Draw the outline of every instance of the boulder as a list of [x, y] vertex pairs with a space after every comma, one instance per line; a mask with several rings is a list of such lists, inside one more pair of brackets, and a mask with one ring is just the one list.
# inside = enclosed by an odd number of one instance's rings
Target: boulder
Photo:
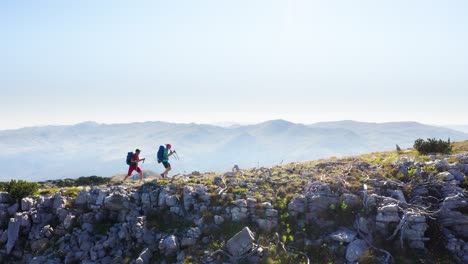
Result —
[[385, 214], [397, 214], [398, 212], [398, 206], [395, 204], [387, 204], [389, 205], [385, 205], [379, 208], [379, 211], [383, 212]]
[[52, 209], [53, 209], [55, 213], [55, 211], [60, 208], [64, 208], [64, 207], [66, 203], [66, 198], [61, 196], [61, 194], [60, 193], [56, 193], [53, 198], [52, 201]]
[[247, 209], [246, 207], [243, 208], [235, 207], [233, 208], [232, 208], [230, 212], [231, 212], [231, 218], [233, 222], [240, 222], [246, 220], [248, 217], [249, 216], [245, 213], [247, 212], [242, 212], [242, 209], [248, 210]]
[[358, 262], [367, 251], [370, 248], [364, 240], [357, 239], [352, 242], [347, 246], [346, 251], [346, 260], [353, 263]]
[[247, 227], [245, 227], [230, 239], [227, 241], [226, 246], [228, 252], [233, 256], [239, 257], [244, 255], [250, 251], [254, 246], [254, 235], [251, 230]]
[[336, 241], [341, 242], [349, 243], [353, 241], [355, 238], [357, 234], [356, 232], [346, 228], [340, 228], [339, 230], [335, 232], [330, 235], [330, 238]]
[[86, 190], [81, 190], [78, 194], [78, 195], [75, 200], [75, 202], [74, 202], [76, 206], [83, 206], [87, 204], [88, 196], [89, 196], [89, 192]]
[[465, 177], [465, 174], [464, 174], [458, 170], [454, 169], [450, 169], [452, 170], [447, 171], [454, 176], [455, 180], [462, 181], [464, 181]]
[[244, 199], [238, 199], [240, 200], [236, 200], [232, 202], [235, 206], [240, 207], [247, 207], [247, 201]]
[[8, 226], [7, 235], [8, 233], [8, 239], [6, 247], [7, 254], [10, 254], [12, 251], [18, 239], [21, 222], [14, 218], [10, 218], [10, 220]]
[[31, 264], [41, 264], [46, 263], [47, 259], [47, 257], [43, 256], [35, 256], [37, 257], [33, 257], [30, 263]]
[[166, 201], [166, 205], [169, 207], [172, 207], [177, 205], [178, 201], [177, 197], [175, 196], [177, 195], [169, 195], [165, 197]]
[[7, 204], [9, 204], [13, 202], [14, 201], [10, 194], [6, 192], [0, 192], [0, 203]]
[[130, 201], [128, 196], [126, 196], [119, 194], [111, 194], [111, 195], [105, 198], [104, 203], [105, 208], [112, 211], [125, 211], [129, 209], [130, 209]]
[[454, 175], [453, 175], [449, 172], [442, 172], [438, 174], [437, 173], [437, 177], [442, 180], [445, 181], [450, 181], [455, 179]]
[[159, 248], [166, 256], [169, 255], [176, 253], [179, 249], [179, 244], [176, 236], [172, 235], [170, 235], [160, 240], [159, 247]]
[[10, 216], [14, 216], [18, 210], [19, 208], [19, 204], [17, 203], [12, 204], [9, 208], [8, 206], [8, 212]]
[[299, 195], [292, 199], [292, 200], [288, 205], [288, 212], [289, 210], [292, 214], [299, 213], [305, 213], [307, 200], [305, 196], [301, 195]]
[[348, 209], [354, 209], [360, 207], [362, 203], [360, 198], [356, 195], [354, 194], [346, 193], [341, 196], [342, 201], [348, 206]]
[[31, 207], [32, 209], [34, 203], [34, 199], [30, 198], [31, 197], [26, 197], [21, 200], [21, 207], [22, 211], [27, 211], [31, 210]]
[[223, 223], [224, 222], [224, 218], [222, 216], [216, 215], [214, 217], [214, 223], [217, 225], [219, 225]]
[[44, 238], [37, 240], [32, 242], [31, 245], [31, 250], [34, 252], [42, 251], [43, 250], [48, 246], [49, 240], [50, 239]]
[[106, 195], [107, 197], [107, 192], [101, 189], [99, 189], [97, 197], [95, 203], [97, 205], [102, 205], [104, 202]]
[[74, 222], [75, 216], [71, 214], [68, 214], [65, 218], [63, 222], [64, 228], [66, 229], [70, 228], [73, 224]]
[[277, 219], [265, 219], [259, 218], [255, 220], [258, 226], [262, 231], [269, 232], [273, 230], [278, 224], [278, 223]]
[[213, 181], [213, 184], [220, 187], [225, 187], [223, 183], [223, 181], [221, 177], [217, 176], [216, 176]]

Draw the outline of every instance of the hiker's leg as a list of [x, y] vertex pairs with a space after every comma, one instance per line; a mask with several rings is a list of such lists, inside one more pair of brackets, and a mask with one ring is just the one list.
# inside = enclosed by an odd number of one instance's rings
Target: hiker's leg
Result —
[[133, 171], [134, 170], [135, 170], [134, 166], [129, 166], [129, 170], [128, 171], [127, 176], [125, 176], [124, 180], [122, 181], [124, 181], [129, 177], [130, 177]]
[[166, 169], [164, 173], [166, 176], [167, 177], [170, 170], [171, 170], [171, 166], [169, 165]]
[[143, 179], [143, 175], [142, 170], [138, 167], [137, 166], [136, 170], [139, 174], [140, 179], [140, 183]]

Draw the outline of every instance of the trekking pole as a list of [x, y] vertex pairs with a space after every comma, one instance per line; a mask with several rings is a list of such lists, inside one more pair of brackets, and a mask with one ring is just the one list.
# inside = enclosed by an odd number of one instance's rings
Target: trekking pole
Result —
[[[145, 158], [142, 162], [141, 168], [140, 168], [143, 174], [143, 166], [145, 161]], [[143, 176], [144, 176], [145, 175], [143, 175]]]
[[174, 152], [174, 158], [177, 160], [179, 160], [179, 157], [176, 151], [174, 150], [173, 154]]

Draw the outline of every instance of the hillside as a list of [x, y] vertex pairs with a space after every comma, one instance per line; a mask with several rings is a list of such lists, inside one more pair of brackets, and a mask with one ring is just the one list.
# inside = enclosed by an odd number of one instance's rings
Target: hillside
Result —
[[372, 153], [363, 155], [286, 164], [242, 170], [234, 169], [225, 173], [193, 173], [178, 176], [170, 181], [148, 176], [143, 185], [130, 181], [122, 183], [120, 178], [115, 178], [104, 185], [82, 188], [54, 187], [57, 181], [44, 183], [38, 195], [22, 198], [19, 208], [8, 194], [0, 193], [0, 263], [258, 263], [416, 263], [466, 263], [468, 259], [468, 205], [467, 201], [468, 173], [468, 141], [454, 144], [454, 155], [420, 155], [412, 150]]
[[143, 151], [141, 155], [148, 158], [143, 168], [157, 172], [162, 170], [162, 165], [155, 163], [155, 153], [160, 144], [171, 143], [180, 155], [180, 161], [173, 161], [174, 174], [194, 171], [224, 171], [236, 164], [243, 168], [269, 166], [283, 162], [304, 161], [333, 156], [353, 155], [382, 150], [393, 150], [398, 143], [402, 148], [411, 147], [416, 138], [450, 138], [456, 141], [468, 139], [468, 134], [445, 128], [429, 126], [413, 122], [389, 123], [365, 123], [349, 121], [322, 123], [310, 125], [297, 124], [282, 120], [275, 120], [253, 125], [236, 126], [228, 128], [210, 125], [182, 124], [159, 122], [151, 122], [124, 124], [100, 124], [88, 122], [70, 126], [55, 126], [37, 127], [0, 131], [0, 165], [3, 169], [0, 175], [0, 181], [22, 178], [38, 181], [49, 179], [59, 179], [93, 175], [109, 176], [126, 172], [125, 156], [127, 152], [139, 147]]

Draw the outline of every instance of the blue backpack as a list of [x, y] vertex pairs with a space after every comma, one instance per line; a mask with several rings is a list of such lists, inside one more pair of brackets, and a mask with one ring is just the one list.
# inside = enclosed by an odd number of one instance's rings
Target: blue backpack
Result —
[[163, 161], [164, 157], [164, 153], [165, 149], [164, 146], [161, 145], [159, 148], [159, 149], [157, 153], [157, 159], [158, 163], [161, 163]]
[[133, 156], [133, 152], [128, 152], [126, 160], [126, 164], [129, 165], [131, 165], [131, 161]]

